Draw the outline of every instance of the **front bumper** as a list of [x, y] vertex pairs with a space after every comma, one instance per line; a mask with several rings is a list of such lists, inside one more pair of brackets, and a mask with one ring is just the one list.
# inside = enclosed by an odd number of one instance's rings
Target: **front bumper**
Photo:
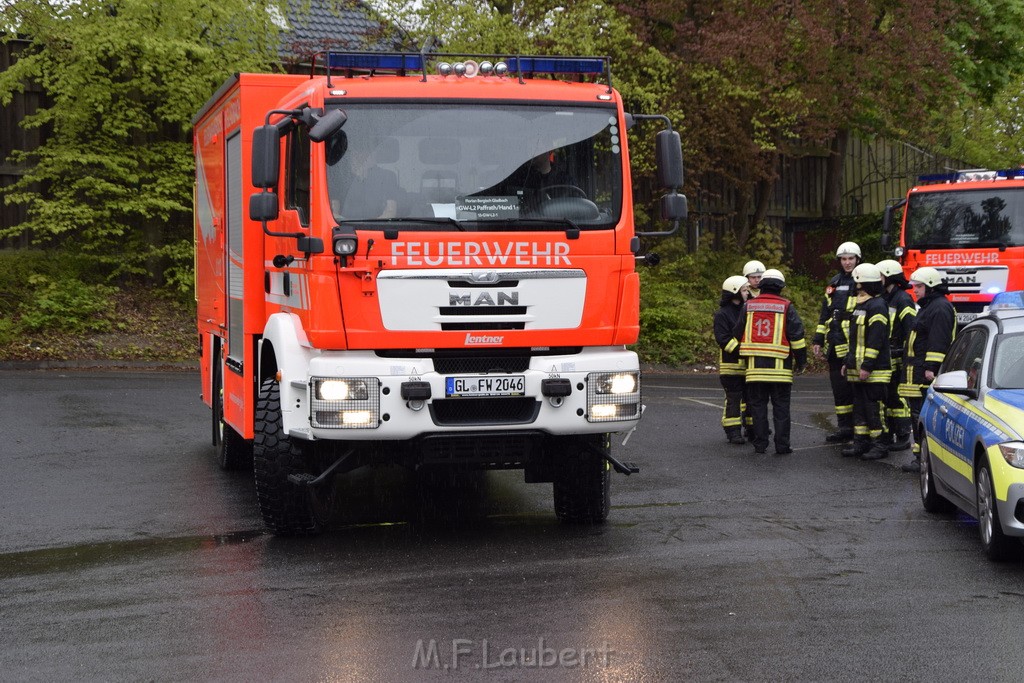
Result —
[[[281, 377], [282, 413], [286, 433], [297, 438], [335, 440], [404, 440], [435, 433], [530, 431], [558, 435], [617, 432], [631, 429], [638, 423], [642, 410], [639, 365], [636, 354], [621, 347], [599, 347], [565, 355], [532, 355], [524, 349], [523, 366], [503, 373], [477, 368], [462, 373], [448, 363], [439, 369], [431, 357], [380, 357], [372, 352], [325, 352], [310, 360], [304, 377]], [[449, 377], [522, 378], [522, 396], [448, 397], [445, 384]], [[325, 400], [318, 389], [323, 380], [345, 378], [359, 390], [345, 395], [344, 400]], [[636, 377], [633, 388], [628, 381], [617, 381], [624, 376]], [[421, 398], [429, 388], [430, 398]]]

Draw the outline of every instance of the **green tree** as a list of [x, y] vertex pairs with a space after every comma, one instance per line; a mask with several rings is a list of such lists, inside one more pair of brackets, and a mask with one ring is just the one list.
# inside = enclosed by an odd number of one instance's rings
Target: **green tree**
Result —
[[28, 169], [22, 180], [5, 189], [4, 201], [27, 204], [28, 221], [6, 231], [6, 236], [28, 230], [38, 246], [59, 246], [89, 255], [116, 275], [161, 275], [170, 267], [179, 281], [190, 265], [192, 176], [191, 117], [232, 72], [269, 69], [276, 60], [277, 30], [270, 8], [279, 7], [274, 1], [255, 7], [247, 0], [83, 0], [75, 1], [6, 0], [2, 28], [5, 42], [18, 36], [31, 44], [0, 78], [0, 102], [5, 104], [30, 81], [43, 85], [49, 103], [24, 122], [25, 126], [46, 127], [52, 131], [41, 148], [12, 155]]

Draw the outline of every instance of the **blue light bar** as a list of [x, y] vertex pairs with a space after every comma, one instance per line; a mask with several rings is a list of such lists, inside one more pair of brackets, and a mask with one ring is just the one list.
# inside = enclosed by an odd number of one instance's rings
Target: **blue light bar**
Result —
[[974, 180], [993, 180], [998, 179], [1003, 180], [1024, 179], [1024, 170], [1019, 168], [994, 171], [989, 171], [982, 169], [967, 170], [950, 173], [922, 175], [918, 177], [918, 184], [924, 184], [966, 182]]
[[536, 73], [569, 74], [603, 74], [606, 70], [606, 60], [601, 58], [567, 58], [545, 57], [511, 57], [505, 60], [510, 73]]
[[420, 55], [403, 53], [343, 53], [329, 52], [329, 67], [333, 69], [344, 69], [390, 71], [421, 70], [423, 65]]
[[993, 299], [988, 310], [1019, 310], [1024, 309], [1024, 292], [1020, 291], [1008, 291], [997, 294]]

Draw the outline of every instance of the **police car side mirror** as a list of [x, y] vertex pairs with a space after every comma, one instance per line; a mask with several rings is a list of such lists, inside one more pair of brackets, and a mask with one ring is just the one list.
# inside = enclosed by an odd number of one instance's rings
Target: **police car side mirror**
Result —
[[967, 396], [971, 398], [978, 398], [978, 390], [969, 386], [968, 375], [966, 371], [960, 370], [939, 374], [931, 385], [937, 392], [951, 394]]

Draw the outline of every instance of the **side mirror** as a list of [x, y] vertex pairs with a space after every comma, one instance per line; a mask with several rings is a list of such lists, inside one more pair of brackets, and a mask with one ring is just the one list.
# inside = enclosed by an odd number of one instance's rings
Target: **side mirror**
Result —
[[249, 218], [254, 221], [267, 222], [276, 220], [278, 217], [278, 198], [276, 192], [262, 192], [251, 194], [249, 202]]
[[668, 189], [682, 189], [684, 176], [683, 161], [680, 136], [678, 132], [673, 130], [661, 130], [655, 135], [655, 148], [657, 179], [660, 187]]
[[319, 143], [329, 138], [342, 128], [347, 120], [347, 114], [343, 111], [339, 109], [332, 109], [322, 116], [319, 119], [310, 129], [308, 133], [309, 139], [313, 142]]
[[280, 161], [280, 140], [279, 127], [272, 125], [264, 125], [254, 129], [252, 148], [252, 164], [251, 173], [253, 186], [260, 188], [275, 188], [278, 184]]
[[978, 394], [977, 389], [969, 388], [968, 376], [967, 372], [962, 370], [941, 373], [935, 379], [932, 385], [935, 391], [943, 393], [953, 394], [966, 396], [972, 398], [977, 398]]
[[686, 219], [688, 214], [688, 204], [686, 196], [672, 192], [661, 197], [661, 219], [671, 221], [681, 221]]

